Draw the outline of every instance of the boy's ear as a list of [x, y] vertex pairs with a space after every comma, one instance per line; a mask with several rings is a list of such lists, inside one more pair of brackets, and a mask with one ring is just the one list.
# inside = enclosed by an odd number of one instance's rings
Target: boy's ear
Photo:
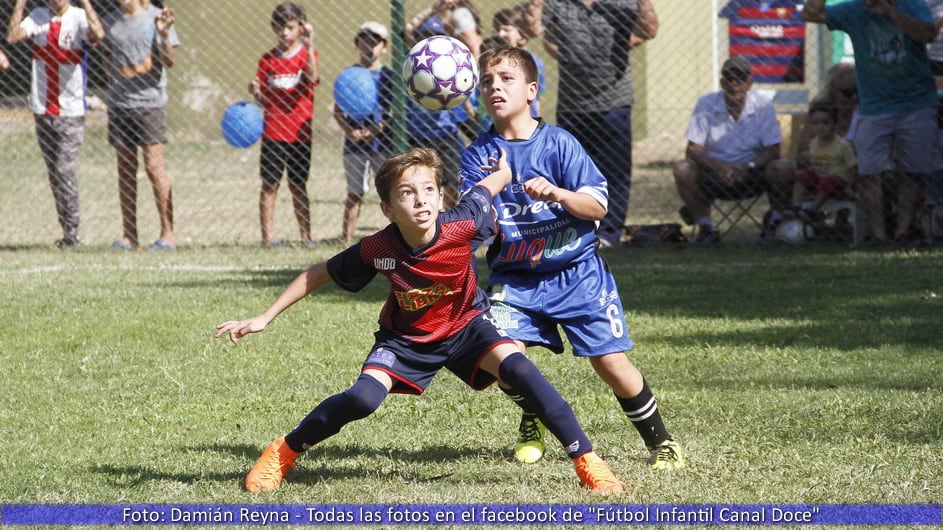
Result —
[[527, 101], [530, 105], [537, 97], [539, 89], [537, 82], [528, 82]]
[[394, 221], [392, 209], [386, 202], [381, 201], [380, 204], [381, 211], [386, 218], [391, 222]]

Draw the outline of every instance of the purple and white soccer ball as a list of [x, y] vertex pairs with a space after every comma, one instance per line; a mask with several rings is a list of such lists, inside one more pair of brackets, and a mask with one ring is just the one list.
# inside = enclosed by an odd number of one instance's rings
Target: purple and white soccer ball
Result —
[[401, 74], [409, 94], [422, 106], [437, 111], [451, 109], [463, 103], [474, 91], [478, 81], [478, 65], [470, 50], [460, 41], [454, 38], [442, 35], [437, 35], [425, 39], [414, 45], [405, 58]]

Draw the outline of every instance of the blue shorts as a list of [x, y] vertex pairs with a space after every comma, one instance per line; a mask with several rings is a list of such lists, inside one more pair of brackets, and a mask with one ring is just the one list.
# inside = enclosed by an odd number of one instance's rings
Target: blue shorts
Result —
[[557, 354], [564, 350], [560, 327], [573, 347], [574, 356], [590, 357], [632, 350], [633, 344], [629, 336], [624, 312], [615, 280], [604, 260], [598, 254], [591, 259], [571, 265], [566, 269], [555, 273], [542, 275], [526, 272], [492, 275], [492, 283], [488, 290], [492, 305], [491, 313], [511, 337], [532, 346], [544, 346]]
[[442, 341], [430, 343], [419, 343], [402, 338], [385, 329], [378, 330], [375, 334], [376, 340], [371, 352], [363, 363], [363, 369], [371, 368], [385, 372], [393, 379], [394, 385], [390, 392], [421, 395], [439, 370], [445, 367], [475, 390], [483, 390], [496, 381], [496, 377], [480, 369], [479, 365], [485, 354], [500, 344], [513, 342], [506, 333], [498, 327], [494, 319], [487, 311], [476, 317], [460, 332]]

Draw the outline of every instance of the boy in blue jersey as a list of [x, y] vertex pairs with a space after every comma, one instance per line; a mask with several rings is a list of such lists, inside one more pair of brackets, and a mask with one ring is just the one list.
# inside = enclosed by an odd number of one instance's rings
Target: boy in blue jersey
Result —
[[276, 490], [302, 451], [335, 434], [347, 423], [366, 417], [378, 408], [389, 392], [421, 394], [441, 367], [447, 368], [474, 389], [484, 389], [496, 380], [513, 388], [547, 425], [571, 457], [582, 484], [598, 493], [620, 493], [625, 490], [606, 463], [592, 451], [592, 445], [578, 423], [570, 406], [494, 322], [485, 293], [477, 286], [472, 241], [483, 232], [493, 231], [492, 197], [510, 181], [510, 172], [500, 156], [489, 161], [488, 174], [451, 210], [440, 213], [442, 162], [432, 149], [414, 149], [392, 157], [380, 167], [374, 180], [383, 212], [392, 224], [300, 274], [265, 312], [247, 320], [223, 322], [217, 326], [216, 338], [228, 334], [232, 343], [250, 333], [261, 332], [277, 315], [330, 280], [351, 293], [363, 289], [378, 273], [388, 278], [392, 290], [380, 314], [375, 344], [363, 364], [361, 374], [352, 387], [321, 402], [294, 430], [270, 443], [246, 478], [246, 490], [256, 492]]
[[[650, 464], [657, 469], [679, 468], [685, 465], [678, 446], [666, 430], [647, 382], [624, 353], [634, 346], [629, 337], [616, 282], [604, 260], [596, 252], [596, 233], [599, 221], [605, 216], [608, 198], [607, 181], [576, 139], [563, 129], [531, 117], [530, 104], [537, 95], [537, 68], [529, 51], [507, 46], [486, 51], [480, 58], [480, 89], [485, 106], [495, 125], [468, 147], [462, 161], [463, 190], [470, 190], [487, 176], [488, 161], [503, 153], [513, 174], [512, 183], [495, 196], [499, 233], [487, 252], [490, 273], [489, 288], [493, 315], [521, 349], [538, 344], [560, 354], [564, 349], [558, 326], [562, 327], [577, 357], [588, 357], [594, 370], [611, 387], [622, 410], [638, 430], [651, 454]], [[537, 416], [525, 409], [515, 452], [518, 461], [534, 463], [544, 454], [544, 427]], [[499, 385], [514, 401], [519, 401], [513, 389]]]

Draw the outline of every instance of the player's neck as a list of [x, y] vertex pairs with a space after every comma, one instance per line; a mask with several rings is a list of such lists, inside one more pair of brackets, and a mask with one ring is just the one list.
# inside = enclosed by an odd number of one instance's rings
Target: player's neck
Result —
[[302, 45], [300, 40], [295, 42], [290, 45], [286, 46], [280, 43], [277, 48], [281, 54], [287, 56], [291, 55], [297, 51]]
[[530, 138], [539, 125], [539, 121], [530, 116], [528, 107], [528, 114], [524, 114], [511, 118], [506, 121], [494, 120], [495, 131], [502, 135], [506, 140], [526, 140]]
[[122, 14], [126, 16], [135, 16], [143, 10], [143, 5], [139, 2], [129, 2], [122, 5], [121, 8]]

